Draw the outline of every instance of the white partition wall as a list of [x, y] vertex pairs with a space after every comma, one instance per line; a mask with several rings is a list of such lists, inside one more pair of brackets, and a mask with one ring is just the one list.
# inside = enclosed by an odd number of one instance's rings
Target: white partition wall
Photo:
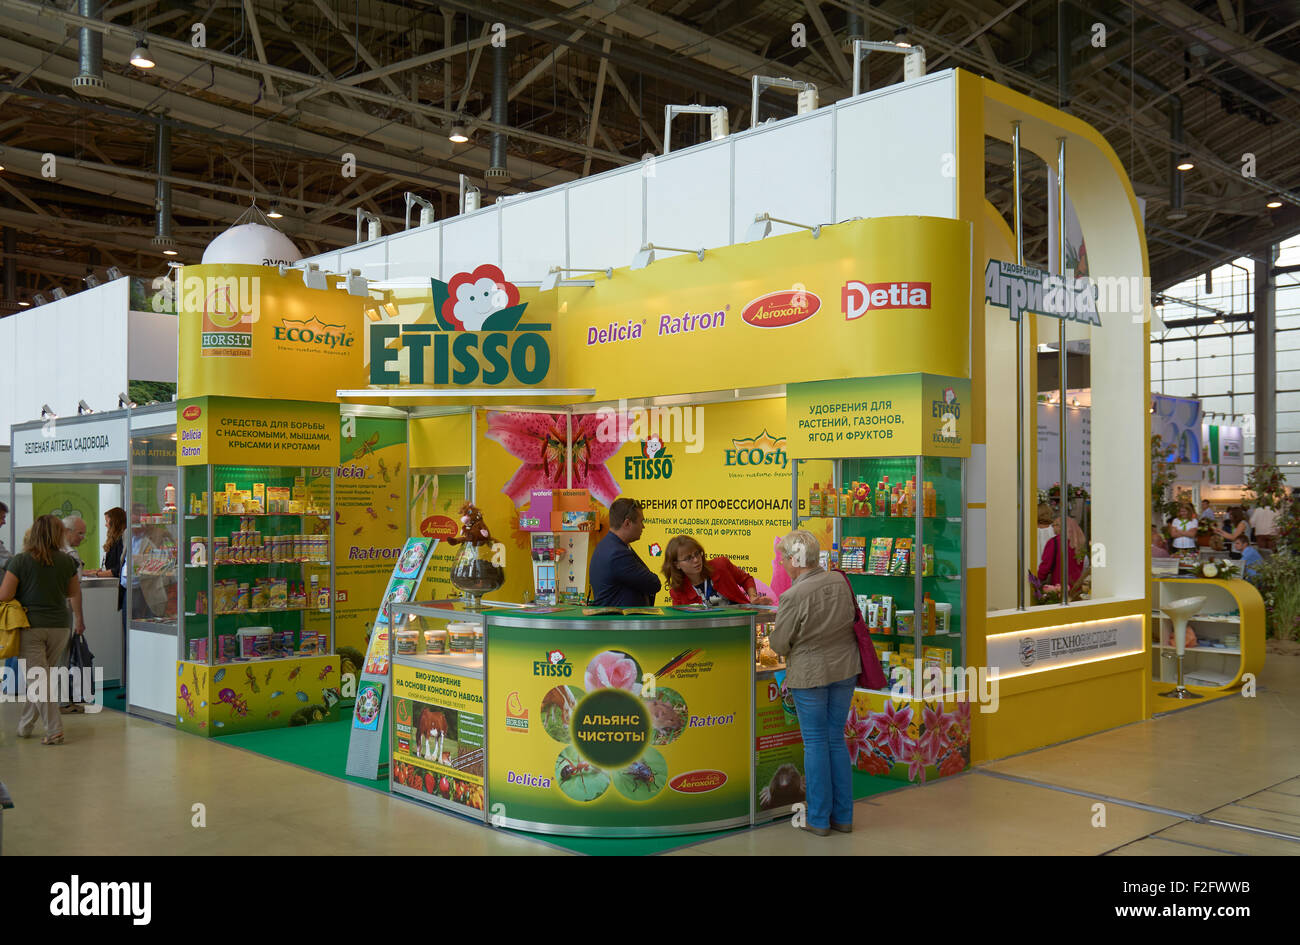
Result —
[[[358, 267], [368, 279], [447, 278], [486, 262], [501, 265], [508, 279], [524, 282], [540, 280], [552, 265], [599, 268], [628, 266], [643, 242], [688, 248], [714, 248], [741, 241], [757, 212], [808, 224], [841, 222], [853, 217], [920, 215], [951, 218], [956, 215], [955, 75], [947, 70], [909, 83], [860, 94], [809, 113], [734, 133], [721, 141], [709, 142], [531, 194], [508, 197], [492, 206], [347, 250], [323, 254], [312, 259], [331, 272]], [[773, 224], [773, 233], [789, 230], [783, 224]]]

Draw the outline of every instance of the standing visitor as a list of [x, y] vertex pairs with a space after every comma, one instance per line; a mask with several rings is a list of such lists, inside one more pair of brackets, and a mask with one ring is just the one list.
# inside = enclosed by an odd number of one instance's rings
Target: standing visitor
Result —
[[1277, 530], [1277, 513], [1275, 509], [1258, 506], [1252, 510], [1249, 519], [1249, 524], [1253, 534], [1255, 544], [1260, 548], [1267, 549], [1273, 549]]
[[[2, 537], [0, 537], [0, 569], [4, 568], [11, 556], [11, 552], [6, 547]], [[4, 503], [0, 501], [0, 526], [4, 526], [7, 520], [8, 506]]]
[[1194, 551], [1197, 546], [1197, 535], [1199, 523], [1192, 506], [1190, 502], [1185, 501], [1178, 503], [1178, 515], [1170, 524], [1170, 531], [1173, 538], [1173, 548], [1175, 555], [1185, 552]]
[[72, 558], [77, 564], [79, 577], [84, 573], [85, 565], [78, 550], [87, 533], [87, 527], [83, 518], [78, 515], [69, 515], [61, 520], [64, 527], [64, 545], [62, 550]]
[[[1233, 507], [1229, 513], [1229, 530], [1218, 529], [1218, 534], [1224, 538], [1231, 549], [1238, 537], [1245, 537], [1249, 543], [1247, 533], [1248, 524], [1244, 510], [1239, 507]], [[1236, 557], [1235, 551], [1232, 556]]]
[[849, 584], [842, 573], [826, 571], [819, 566], [820, 546], [816, 537], [806, 530], [795, 530], [781, 539], [779, 549], [781, 563], [791, 579], [791, 587], [781, 595], [774, 629], [768, 640], [773, 650], [787, 659], [786, 685], [793, 696], [804, 745], [807, 822], [802, 828], [824, 838], [832, 831], [852, 832], [852, 768], [843, 732], [861, 664], [854, 626], [855, 608]]
[[618, 498], [611, 504], [609, 512], [609, 532], [597, 545], [592, 557], [589, 571], [594, 604], [605, 606], [645, 606], [653, 603], [654, 596], [661, 590], [661, 582], [630, 547], [643, 534], [644, 520], [641, 504], [632, 498]]
[[[104, 518], [106, 537], [103, 547], [104, 553], [100, 570], [96, 572], [96, 576], [121, 578], [124, 562], [124, 536], [126, 529], [126, 511], [118, 506], [106, 511]], [[119, 582], [118, 595], [118, 609], [122, 614], [124, 638], [126, 633], [124, 600], [125, 589]]]
[[29, 680], [34, 669], [43, 672], [45, 682], [35, 694], [29, 686], [28, 700], [19, 719], [17, 735], [30, 738], [38, 713], [46, 729], [42, 745], [61, 745], [64, 740], [61, 718], [56, 706], [58, 694], [52, 691], [51, 667], [60, 663], [70, 637], [67, 621], [67, 600], [71, 598], [74, 617], [72, 632], [80, 634], [85, 632], [80, 585], [75, 562], [61, 550], [64, 527], [55, 515], [43, 515], [36, 520], [25, 538], [23, 551], [10, 559], [0, 586], [0, 601], [17, 600], [26, 610], [29, 627], [20, 630], [20, 657], [26, 661]]

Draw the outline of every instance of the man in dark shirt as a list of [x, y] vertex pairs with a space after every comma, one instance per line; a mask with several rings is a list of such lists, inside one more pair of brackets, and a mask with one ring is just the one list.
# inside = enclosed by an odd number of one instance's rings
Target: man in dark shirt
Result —
[[660, 580], [629, 546], [641, 537], [644, 526], [642, 507], [635, 499], [618, 498], [611, 504], [609, 514], [610, 531], [597, 545], [590, 564], [591, 583], [594, 603], [603, 606], [645, 606], [653, 603], [654, 597], [661, 589]]

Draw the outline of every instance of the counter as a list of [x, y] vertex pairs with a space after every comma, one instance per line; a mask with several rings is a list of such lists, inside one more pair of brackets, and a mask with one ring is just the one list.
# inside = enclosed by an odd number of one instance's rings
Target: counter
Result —
[[[417, 654], [394, 652], [390, 665], [391, 790], [501, 826], [549, 834], [619, 837], [688, 834], [750, 824], [784, 810], [760, 812], [755, 773], [755, 701], [760, 687], [766, 704], [771, 673], [759, 680], [754, 661], [755, 611], [736, 608], [696, 612], [664, 606], [639, 615], [576, 607], [493, 609], [477, 614], [426, 604], [403, 604], [392, 608], [407, 630], [434, 630], [458, 623], [482, 627], [484, 653], [428, 654], [420, 634]], [[781, 748], [799, 740], [784, 729]]]
[[117, 608], [119, 581], [112, 577], [81, 577], [83, 611], [86, 627], [86, 641], [94, 657], [94, 666], [103, 671], [103, 685], [108, 686], [120, 686], [123, 680], [124, 644], [121, 614]]

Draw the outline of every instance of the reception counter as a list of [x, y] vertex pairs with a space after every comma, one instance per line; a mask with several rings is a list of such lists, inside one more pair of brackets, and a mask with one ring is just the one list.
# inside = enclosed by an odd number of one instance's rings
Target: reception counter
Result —
[[[394, 605], [394, 651], [390, 667], [391, 790], [504, 827], [551, 834], [623, 837], [687, 834], [750, 824], [783, 813], [756, 781], [755, 701], [757, 687], [770, 685], [755, 672], [754, 647], [757, 611], [737, 608], [701, 611], [664, 607], [617, 613], [598, 608], [499, 608], [476, 613], [443, 602]], [[787, 750], [798, 741], [797, 727], [784, 739]], [[482, 652], [472, 652], [475, 631], [481, 632]], [[442, 648], [445, 633], [451, 652], [428, 652]]]

